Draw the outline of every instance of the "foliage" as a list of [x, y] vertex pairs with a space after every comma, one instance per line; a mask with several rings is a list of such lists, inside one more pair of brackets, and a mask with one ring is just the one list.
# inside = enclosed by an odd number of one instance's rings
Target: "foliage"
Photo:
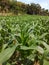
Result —
[[7, 13], [11, 12], [15, 14], [29, 14], [34, 15], [32, 14], [38, 15], [36, 14], [41, 15], [49, 15], [49, 13], [48, 9], [45, 9], [40, 6], [40, 4], [36, 3], [38, 4], [34, 3], [27, 4], [14, 0], [0, 0], [0, 12], [3, 13]]
[[[4, 16], [0, 17], [0, 56], [1, 60], [0, 58], [0, 63], [1, 63], [5, 64], [3, 63], [14, 65], [18, 63], [22, 64], [29, 65], [28, 62], [29, 60], [33, 61], [36, 55], [37, 55], [40, 60], [43, 59], [49, 60], [49, 54], [48, 56], [49, 52], [49, 41], [48, 43], [49, 39], [49, 18], [48, 17], [38, 16], [24, 15], [20, 16], [12, 16], [2, 17]], [[25, 61], [27, 58], [28, 61], [27, 62]]]

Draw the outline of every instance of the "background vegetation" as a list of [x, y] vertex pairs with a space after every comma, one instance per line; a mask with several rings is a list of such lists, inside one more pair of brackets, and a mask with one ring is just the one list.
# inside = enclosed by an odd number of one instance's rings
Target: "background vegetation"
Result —
[[27, 4], [14, 0], [0, 0], [0, 12], [3, 13], [9, 13], [20, 14], [18, 15], [23, 14], [31, 14], [31, 15], [33, 14], [36, 15], [34, 14], [39, 15], [49, 15], [49, 13], [48, 9], [45, 9], [40, 6], [40, 4], [30, 3], [32, 4]]

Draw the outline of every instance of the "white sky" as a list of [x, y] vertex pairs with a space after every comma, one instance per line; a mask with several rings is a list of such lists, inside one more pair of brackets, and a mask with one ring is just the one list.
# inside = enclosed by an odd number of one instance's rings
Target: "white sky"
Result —
[[36, 3], [40, 4], [42, 8], [49, 9], [49, 0], [16, 0], [19, 1], [26, 3]]

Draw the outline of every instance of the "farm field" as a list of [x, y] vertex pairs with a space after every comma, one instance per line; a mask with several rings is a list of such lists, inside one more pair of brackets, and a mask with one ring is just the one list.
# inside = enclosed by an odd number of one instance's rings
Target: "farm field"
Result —
[[39, 60], [39, 65], [42, 65], [43, 64], [43, 60], [45, 60], [44, 63], [44, 65], [49, 65], [49, 17], [47, 16], [32, 15], [20, 15], [18, 16], [0, 16], [0, 63], [4, 65], [33, 65], [33, 61], [36, 62], [37, 61], [38, 62]]

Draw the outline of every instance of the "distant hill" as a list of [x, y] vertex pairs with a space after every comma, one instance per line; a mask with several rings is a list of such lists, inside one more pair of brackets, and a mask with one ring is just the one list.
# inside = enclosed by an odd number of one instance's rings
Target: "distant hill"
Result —
[[6, 13], [19, 14], [27, 14], [34, 15], [32, 14], [37, 15], [49, 15], [49, 11], [44, 9], [45, 8], [41, 9], [43, 8], [38, 4], [33, 3], [29, 4], [27, 4], [13, 0], [0, 0], [0, 15], [2, 13]]

